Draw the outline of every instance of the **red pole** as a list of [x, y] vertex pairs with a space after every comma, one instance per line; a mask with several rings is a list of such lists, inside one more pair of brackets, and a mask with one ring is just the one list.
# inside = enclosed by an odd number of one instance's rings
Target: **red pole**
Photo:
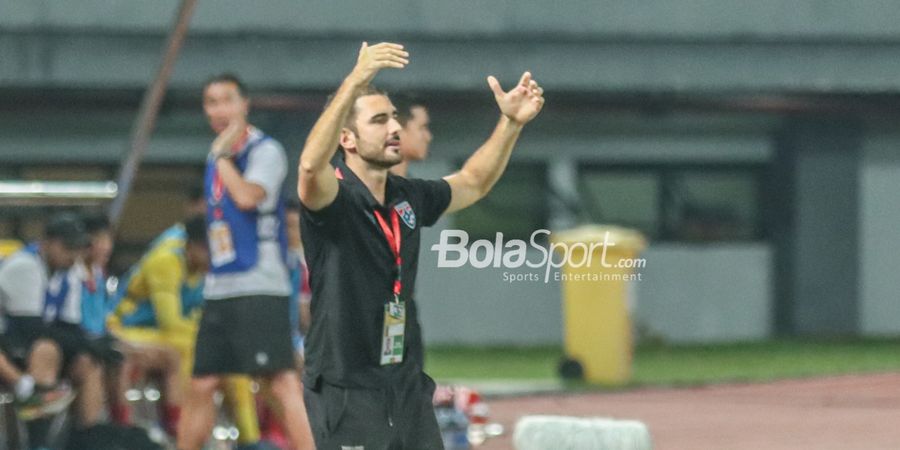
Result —
[[168, 37], [164, 55], [156, 77], [143, 96], [139, 111], [132, 128], [131, 135], [130, 153], [121, 166], [117, 180], [118, 188], [118, 194], [110, 206], [108, 213], [109, 220], [114, 226], [118, 225], [126, 202], [130, 193], [132, 184], [142, 158], [149, 144], [152, 133], [154, 129], [160, 108], [164, 99], [167, 86], [188, 30], [191, 17], [198, 0], [182, 0], [175, 23]]

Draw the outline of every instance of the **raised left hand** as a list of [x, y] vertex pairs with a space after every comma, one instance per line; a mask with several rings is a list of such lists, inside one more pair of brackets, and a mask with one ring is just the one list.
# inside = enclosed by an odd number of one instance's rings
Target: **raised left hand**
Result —
[[496, 101], [502, 113], [511, 121], [523, 125], [532, 120], [540, 111], [544, 104], [543, 90], [533, 78], [530, 72], [525, 72], [515, 87], [505, 93], [494, 75], [487, 78], [488, 83], [495, 96]]

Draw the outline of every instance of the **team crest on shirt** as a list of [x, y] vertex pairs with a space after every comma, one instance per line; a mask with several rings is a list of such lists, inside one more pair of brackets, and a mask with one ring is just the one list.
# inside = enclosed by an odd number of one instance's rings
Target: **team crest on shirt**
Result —
[[395, 211], [399, 214], [399, 216], [403, 221], [409, 228], [414, 229], [416, 222], [416, 217], [414, 212], [411, 206], [408, 201], [404, 201], [394, 206]]

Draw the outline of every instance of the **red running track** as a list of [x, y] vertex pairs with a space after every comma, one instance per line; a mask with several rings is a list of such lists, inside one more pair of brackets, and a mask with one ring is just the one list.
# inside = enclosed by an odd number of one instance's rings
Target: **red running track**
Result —
[[508, 432], [504, 437], [491, 440], [480, 448], [486, 450], [511, 449], [515, 421], [523, 415], [542, 414], [607, 417], [639, 420], [647, 424], [653, 437], [655, 450], [791, 450], [805, 449], [826, 450], [900, 449], [900, 374], [876, 374], [779, 381], [759, 384], [735, 384], [676, 389], [647, 389], [623, 392], [551, 396], [547, 395], [489, 400], [492, 420], [503, 424]]

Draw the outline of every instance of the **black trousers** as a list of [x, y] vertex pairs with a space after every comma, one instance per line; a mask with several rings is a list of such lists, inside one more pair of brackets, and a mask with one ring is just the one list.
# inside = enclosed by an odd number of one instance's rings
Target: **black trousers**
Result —
[[305, 387], [304, 397], [317, 449], [322, 450], [444, 450], [440, 431], [435, 417], [432, 401], [435, 385], [433, 380], [422, 372], [406, 381], [381, 389], [367, 389], [345, 388], [321, 382], [315, 386]]

